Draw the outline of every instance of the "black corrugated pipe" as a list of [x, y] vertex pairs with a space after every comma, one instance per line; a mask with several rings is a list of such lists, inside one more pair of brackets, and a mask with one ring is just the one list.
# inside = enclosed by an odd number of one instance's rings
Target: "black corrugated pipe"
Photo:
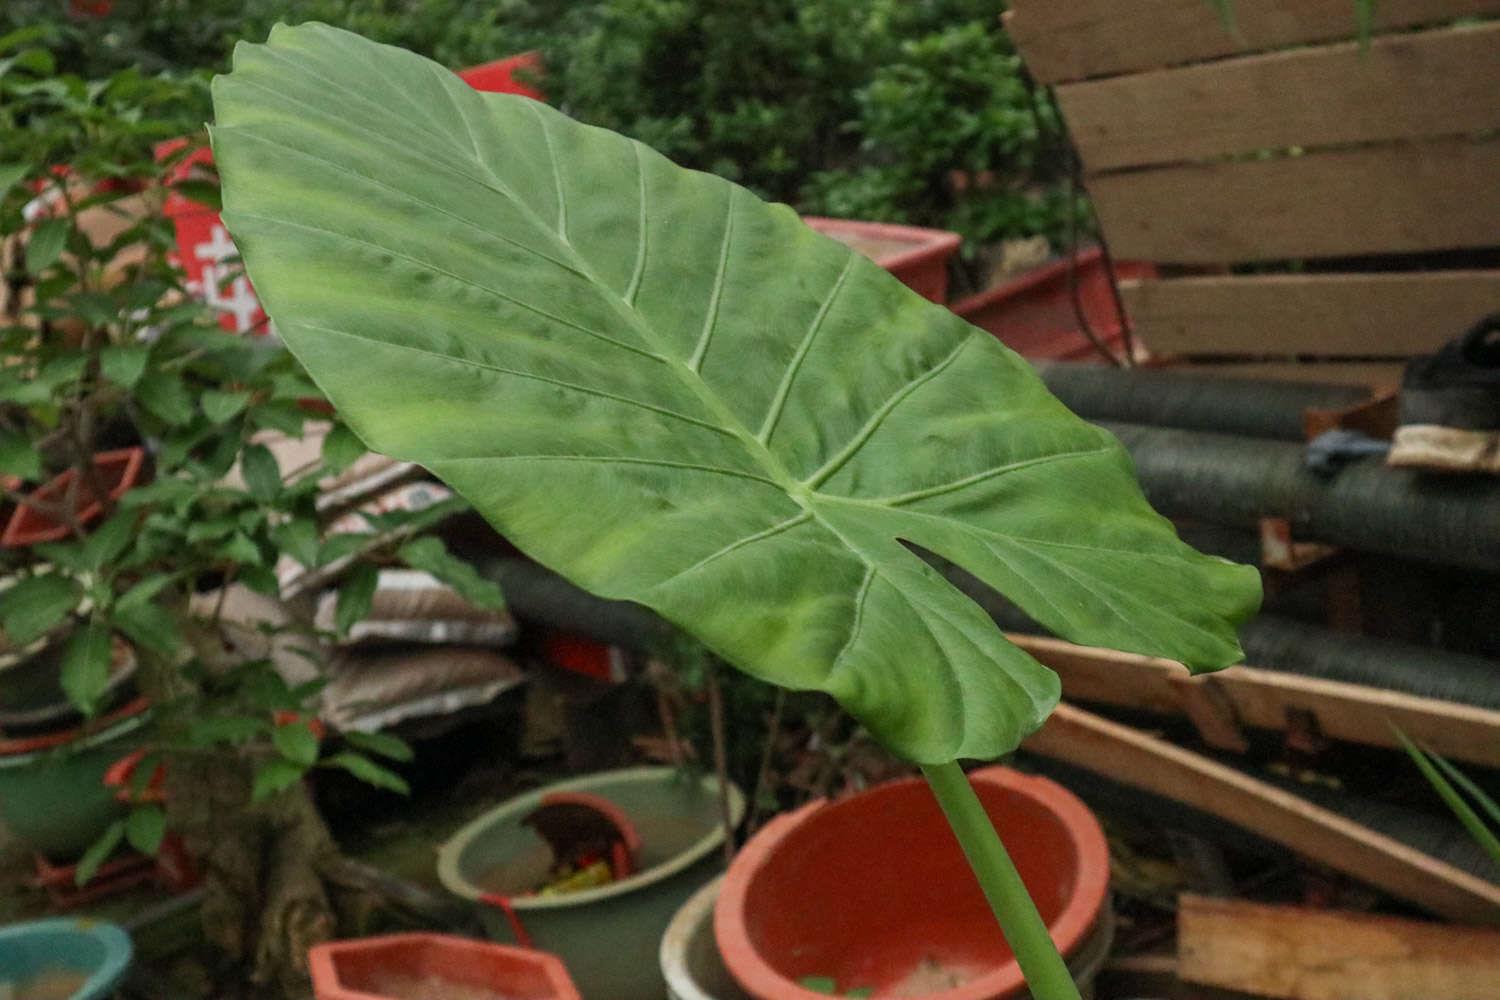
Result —
[[[1241, 627], [1240, 636], [1247, 664], [1259, 668], [1368, 686], [1500, 710], [1500, 661], [1418, 645], [1351, 634], [1270, 615], [1261, 615]], [[935, 563], [951, 582], [980, 605], [1003, 630], [1047, 636], [1048, 631], [995, 591], [955, 565], [940, 560]]]
[[1304, 467], [1304, 447], [1294, 443], [1117, 423], [1102, 423], [1131, 451], [1144, 492], [1156, 509], [1167, 516], [1251, 528], [1262, 517], [1281, 517], [1291, 522], [1294, 535], [1305, 541], [1321, 541], [1356, 550], [1500, 573], [1500, 479], [1480, 476], [1449, 476], [1386, 468], [1377, 457], [1353, 461], [1332, 475], [1321, 475]]
[[1078, 415], [1093, 421], [1111, 421], [1285, 440], [1303, 440], [1303, 412], [1308, 409], [1343, 409], [1365, 401], [1370, 397], [1369, 390], [1356, 386], [1217, 377], [1203, 374], [1179, 373], [1164, 369], [1120, 368], [1059, 362], [1038, 363], [1038, 371], [1049, 390]]

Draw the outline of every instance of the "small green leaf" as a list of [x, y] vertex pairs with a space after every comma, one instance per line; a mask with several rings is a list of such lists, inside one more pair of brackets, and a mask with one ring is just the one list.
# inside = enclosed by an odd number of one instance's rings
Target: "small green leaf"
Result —
[[365, 446], [349, 428], [341, 423], [332, 428], [324, 439], [322, 449], [322, 458], [328, 472], [335, 475], [343, 471], [366, 452]]
[[239, 573], [239, 581], [257, 593], [276, 598], [280, 593], [280, 582], [275, 572], [271, 568], [263, 566], [241, 566]]
[[317, 525], [312, 519], [298, 518], [278, 526], [271, 531], [271, 538], [279, 549], [309, 569], [319, 564], [319, 542]]
[[361, 750], [401, 762], [411, 762], [414, 758], [413, 751], [405, 741], [385, 733], [350, 730], [343, 734], [344, 738], [353, 746]]
[[406, 781], [392, 771], [377, 764], [362, 755], [348, 752], [341, 752], [327, 759], [324, 765], [343, 769], [368, 784], [404, 795], [409, 794], [410, 790]]
[[23, 434], [0, 430], [0, 476], [7, 475], [15, 476], [23, 480], [36, 480], [41, 478], [43, 471], [39, 452], [29, 437]]
[[351, 571], [339, 591], [335, 612], [335, 628], [339, 635], [345, 635], [353, 625], [369, 614], [378, 582], [378, 574], [374, 567], [360, 564]]
[[173, 374], [158, 369], [149, 372], [140, 377], [135, 387], [135, 395], [145, 409], [154, 416], [171, 426], [182, 426], [192, 422], [196, 413], [192, 399], [181, 378]]
[[127, 818], [125, 826], [125, 835], [131, 846], [143, 854], [154, 857], [159, 849], [165, 832], [166, 820], [164, 812], [160, 806], [148, 804], [135, 807]]
[[157, 573], [144, 578], [132, 586], [119, 597], [115, 603], [116, 608], [129, 608], [150, 602], [155, 596], [177, 579], [176, 574], [164, 573]]
[[318, 739], [305, 722], [292, 722], [274, 727], [271, 739], [277, 750], [284, 758], [304, 768], [312, 766], [317, 760], [319, 747]]
[[241, 460], [241, 471], [248, 490], [252, 497], [262, 502], [270, 502], [280, 494], [282, 485], [280, 471], [275, 458], [265, 446], [258, 444], [250, 444], [243, 449]]
[[100, 353], [100, 368], [106, 378], [125, 389], [133, 389], [143, 374], [150, 355], [150, 347], [132, 345], [106, 347]]
[[81, 558], [87, 569], [97, 572], [116, 560], [125, 552], [136, 532], [138, 517], [134, 511], [122, 511], [113, 515], [87, 537], [82, 546]]
[[211, 209], [216, 212], [222, 210], [219, 185], [210, 181], [189, 179], [180, 181], [171, 186], [174, 191], [193, 202]]
[[8, 163], [0, 165], [0, 198], [4, 197], [16, 183], [26, 176], [30, 169], [29, 165], [25, 163]]
[[34, 227], [26, 247], [25, 256], [26, 269], [35, 276], [57, 262], [65, 248], [67, 240], [73, 229], [71, 221], [63, 218], [41, 220]]
[[114, 853], [125, 837], [125, 822], [120, 819], [110, 824], [102, 834], [88, 848], [77, 864], [75, 875], [75, 885], [82, 886], [90, 882], [104, 862]]
[[86, 715], [91, 716], [97, 712], [100, 697], [107, 688], [112, 655], [110, 631], [103, 623], [91, 621], [80, 628], [72, 635], [64, 649], [60, 673], [60, 684], [70, 701]]
[[206, 417], [214, 424], [221, 424], [229, 420], [244, 410], [250, 398], [250, 393], [239, 391], [205, 390], [200, 397], [200, 404]]
[[263, 560], [262, 554], [259, 549], [244, 533], [236, 531], [225, 544], [220, 547], [219, 552], [223, 557], [237, 564], [260, 564]]
[[264, 720], [253, 716], [235, 715], [219, 715], [196, 720], [190, 724], [187, 733], [187, 742], [198, 747], [205, 747], [217, 743], [241, 744], [267, 731], [270, 724]]
[[44, 574], [23, 579], [5, 591], [0, 591], [0, 625], [12, 645], [23, 646], [45, 633], [63, 620], [76, 607], [81, 596], [81, 590], [76, 582], [59, 574]]
[[831, 995], [837, 995], [837, 984], [834, 978], [826, 976], [809, 975], [802, 977], [799, 981], [799, 985], [806, 989], [822, 994]]
[[276, 759], [265, 764], [256, 772], [252, 792], [252, 802], [259, 802], [289, 787], [299, 781], [305, 773], [307, 769], [283, 759]]
[[497, 584], [480, 576], [470, 564], [450, 554], [439, 538], [427, 536], [405, 544], [397, 552], [397, 557], [412, 567], [429, 573], [451, 587], [467, 600], [479, 607], [498, 610], [505, 607], [504, 596]]
[[181, 637], [177, 619], [166, 609], [148, 600], [127, 605], [119, 601], [111, 612], [110, 622], [138, 646], [155, 653], [163, 655], [169, 654], [180, 647]]

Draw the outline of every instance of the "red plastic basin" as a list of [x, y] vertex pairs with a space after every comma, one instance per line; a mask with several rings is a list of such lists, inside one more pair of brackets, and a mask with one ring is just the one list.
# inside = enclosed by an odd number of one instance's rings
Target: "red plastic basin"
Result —
[[548, 953], [436, 933], [406, 933], [330, 942], [311, 948], [308, 954], [309, 968], [317, 1000], [426, 1000], [427, 996], [479, 998], [490, 992], [499, 1000], [581, 1000], [560, 959]]
[[961, 237], [957, 234], [941, 230], [902, 225], [807, 216], [803, 220], [818, 232], [835, 239], [870, 258], [919, 294], [932, 301], [942, 303], [946, 300], [948, 283], [947, 262], [960, 247]]
[[[1051, 360], [1105, 361], [1081, 331], [1070, 288], [1069, 271], [1075, 264], [1066, 258], [1037, 267], [1011, 280], [951, 305], [952, 310], [965, 320], [990, 332], [1013, 350], [1028, 358]], [[1120, 354], [1124, 347], [1123, 333], [1100, 250], [1096, 247], [1079, 253], [1076, 259], [1078, 292], [1088, 324], [1112, 350]], [[1156, 267], [1148, 262], [1117, 261], [1114, 269], [1121, 280], [1156, 276]]]
[[[798, 985], [806, 976], [833, 977], [841, 993], [868, 986], [876, 996], [908, 995], [916, 983], [946, 982], [937, 993], [945, 1000], [983, 1000], [1013, 996], [1025, 989], [1022, 974], [930, 789], [918, 778], [886, 784], [837, 803], [816, 802], [772, 821], [747, 844], [729, 867], [715, 910], [715, 936], [725, 964], [742, 987], [758, 1000], [813, 1000], [822, 995]], [[1106, 841], [1097, 820], [1077, 798], [1056, 783], [993, 766], [970, 774], [976, 793], [998, 829], [1060, 950], [1067, 956], [1084, 941], [1107, 901], [1109, 865]]]

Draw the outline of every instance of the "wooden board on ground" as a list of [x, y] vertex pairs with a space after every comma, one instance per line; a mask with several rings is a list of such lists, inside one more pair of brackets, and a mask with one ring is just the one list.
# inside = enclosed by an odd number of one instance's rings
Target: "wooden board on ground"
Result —
[[1178, 910], [1178, 975], [1182, 980], [1286, 1000], [1416, 1000], [1500, 1000], [1500, 929], [1453, 926], [1387, 917], [1184, 895]]
[[1401, 746], [1392, 726], [1447, 758], [1500, 768], [1500, 711], [1330, 680], [1240, 666], [1214, 674], [1191, 676], [1183, 665], [1169, 660], [1118, 651], [1073, 645], [1062, 640], [1011, 633], [1007, 638], [1059, 674], [1065, 698], [1172, 715], [1186, 715], [1195, 722], [1209, 744], [1234, 750], [1238, 727], [1283, 731], [1296, 716], [1312, 715], [1321, 734], [1335, 740], [1394, 749]]
[[[1077, 0], [1011, 0], [1005, 24], [1033, 76], [1042, 83], [1053, 83], [1181, 64], [1301, 44], [1349, 39], [1355, 35], [1354, 6], [1349, 0], [1259, 0], [1233, 3], [1235, 31], [1229, 31], [1210, 0]], [[1383, 0], [1374, 6], [1374, 29], [1376, 33], [1468, 17], [1500, 14], [1500, 0]]]
[[1466, 331], [1478, 319], [1500, 309], [1500, 270], [1456, 270], [1451, 271], [1362, 274], [1304, 274], [1196, 277], [1122, 282], [1121, 292], [1134, 328], [1148, 348], [1161, 353], [1254, 355], [1303, 354], [1400, 357], [1430, 352]]
[[1446, 918], [1475, 924], [1500, 922], [1500, 885], [1477, 877], [1278, 788], [1159, 739], [1063, 703], [1024, 745], [1025, 749], [1092, 771], [1122, 784], [1164, 796], [1233, 823], [1304, 856]]
[[1057, 97], [1086, 170], [1091, 174], [1127, 167], [1207, 160], [1264, 149], [1308, 148], [1471, 134], [1500, 126], [1500, 21], [1377, 38], [1364, 52], [1355, 41], [1059, 86]]
[[1179, 166], [1095, 176], [1088, 185], [1102, 226], [1117, 258], [1188, 264], [1401, 253], [1492, 246], [1500, 233], [1500, 140], [1455, 139], [1368, 147], [1262, 160]]

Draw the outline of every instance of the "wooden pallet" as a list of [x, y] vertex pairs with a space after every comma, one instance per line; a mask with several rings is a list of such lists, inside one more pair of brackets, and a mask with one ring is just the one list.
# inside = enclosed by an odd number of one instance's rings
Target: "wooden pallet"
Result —
[[[1500, 20], [1500, 0], [1386, 0], [1376, 7], [1374, 34], [1367, 48], [1352, 40], [1355, 14], [1347, 0], [1276, 0], [1234, 5], [1233, 32], [1205, 0], [1013, 0], [1005, 21], [1034, 78], [1054, 86], [1058, 102], [1077, 148], [1104, 236], [1118, 258], [1156, 262], [1166, 277], [1128, 282], [1121, 289], [1134, 326], [1153, 352], [1210, 364], [1219, 373], [1392, 385], [1405, 359], [1437, 348], [1500, 306], [1500, 269], [1488, 265], [1418, 268], [1405, 256], [1495, 249], [1500, 238]], [[1270, 265], [1253, 274], [1233, 272], [1243, 264]]]

